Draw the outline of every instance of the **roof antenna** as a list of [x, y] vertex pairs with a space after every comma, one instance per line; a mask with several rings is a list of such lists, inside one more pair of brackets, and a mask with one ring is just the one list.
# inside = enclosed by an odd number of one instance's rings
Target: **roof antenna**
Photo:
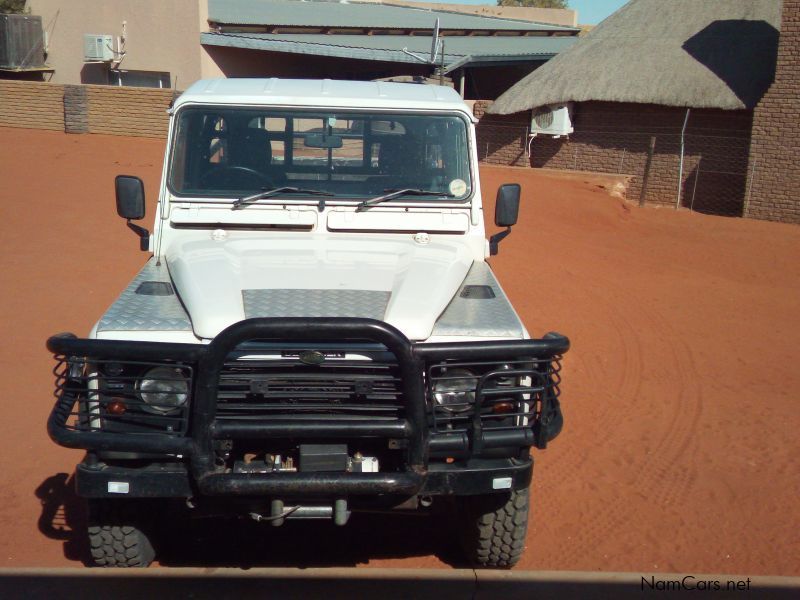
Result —
[[440, 43], [441, 43], [439, 38], [440, 34], [440, 21], [438, 17], [435, 22], [432, 39], [432, 41], [429, 61], [431, 64], [435, 64], [437, 55], [438, 55]]
[[435, 22], [433, 33], [430, 56], [427, 59], [410, 51], [405, 46], [402, 50], [402, 52], [424, 63], [435, 65], [437, 55], [439, 50], [440, 42], [439, 36], [440, 22], [438, 17]]

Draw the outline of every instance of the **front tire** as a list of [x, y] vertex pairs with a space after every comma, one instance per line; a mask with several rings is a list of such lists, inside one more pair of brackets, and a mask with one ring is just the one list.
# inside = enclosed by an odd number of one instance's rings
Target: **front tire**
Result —
[[524, 550], [529, 514], [529, 488], [503, 493], [463, 497], [459, 499], [460, 528], [462, 547], [467, 559], [473, 566], [481, 568], [511, 568], [518, 562]]
[[89, 500], [88, 535], [91, 555], [95, 565], [102, 567], [148, 567], [156, 555], [150, 538], [146, 532], [148, 528], [143, 517], [144, 512], [132, 503], [118, 500]]

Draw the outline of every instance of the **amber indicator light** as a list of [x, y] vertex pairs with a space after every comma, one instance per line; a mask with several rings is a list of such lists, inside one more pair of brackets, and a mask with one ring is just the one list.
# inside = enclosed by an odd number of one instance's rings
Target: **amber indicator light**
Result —
[[106, 405], [106, 412], [112, 415], [121, 415], [125, 413], [127, 409], [125, 403], [120, 400], [114, 400]]

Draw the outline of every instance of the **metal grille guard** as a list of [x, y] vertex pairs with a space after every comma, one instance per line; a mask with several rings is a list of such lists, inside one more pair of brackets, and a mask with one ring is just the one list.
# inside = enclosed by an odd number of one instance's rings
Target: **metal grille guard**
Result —
[[[191, 472], [201, 492], [210, 495], [255, 495], [278, 493], [321, 495], [339, 494], [416, 493], [424, 484], [431, 444], [428, 422], [424, 376], [426, 362], [449, 359], [468, 360], [503, 360], [511, 357], [556, 358], [568, 350], [570, 340], [558, 334], [549, 334], [542, 339], [481, 342], [413, 344], [399, 330], [382, 321], [356, 318], [297, 318], [275, 319], [260, 318], [242, 321], [225, 329], [208, 345], [80, 339], [71, 334], [54, 335], [47, 342], [48, 349], [61, 359], [144, 360], [195, 364], [188, 438], [142, 433], [130, 435], [97, 431], [81, 431], [68, 423], [79, 399], [74, 393], [57, 393], [57, 401], [48, 421], [48, 433], [55, 442], [66, 447], [98, 450], [159, 453], [189, 458]], [[220, 438], [253, 437], [253, 429], [215, 420], [217, 388], [220, 372], [227, 356], [240, 344], [250, 340], [327, 342], [367, 341], [382, 344], [395, 356], [401, 375], [405, 417], [390, 423], [358, 424], [321, 422], [304, 424], [305, 433], [290, 424], [270, 426], [271, 434], [384, 437], [405, 439], [407, 444], [406, 472], [328, 474], [303, 472], [260, 475], [224, 473], [215, 463], [214, 440]], [[530, 428], [524, 428], [521, 440], [513, 440], [528, 446], [533, 438]], [[490, 432], [477, 432], [484, 447], [491, 447]]]

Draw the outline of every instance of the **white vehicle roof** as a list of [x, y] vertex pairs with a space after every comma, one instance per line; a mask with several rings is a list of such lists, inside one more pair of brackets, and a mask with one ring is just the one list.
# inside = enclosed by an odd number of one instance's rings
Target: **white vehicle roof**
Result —
[[349, 81], [331, 80], [276, 79], [219, 78], [196, 81], [175, 101], [174, 108], [190, 103], [246, 105], [269, 105], [356, 108], [380, 108], [430, 110], [459, 110], [471, 116], [468, 108], [458, 94], [450, 87], [407, 83]]

